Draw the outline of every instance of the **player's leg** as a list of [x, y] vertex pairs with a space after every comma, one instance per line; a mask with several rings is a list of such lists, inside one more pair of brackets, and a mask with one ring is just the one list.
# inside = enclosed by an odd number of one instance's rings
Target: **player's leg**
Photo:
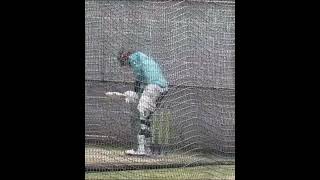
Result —
[[140, 99], [139, 106], [138, 104], [138, 109], [140, 113], [141, 131], [140, 131], [142, 136], [143, 134], [145, 138], [145, 144], [144, 146], [147, 153], [155, 152], [153, 147], [152, 140], [152, 139], [151, 118], [155, 111], [157, 106], [158, 99], [160, 98], [162, 89], [157, 85], [149, 84], [151, 85], [147, 85]]
[[144, 90], [139, 101], [139, 103], [137, 107], [139, 114], [140, 129], [137, 138], [138, 146], [136, 150], [135, 151], [131, 150], [130, 152], [127, 152], [127, 154], [138, 155], [144, 155], [152, 152], [150, 148], [151, 144], [151, 138], [152, 138], [150, 118], [151, 116], [154, 112], [156, 108], [157, 102], [161, 94], [162, 89], [159, 86], [155, 85], [147, 85]]
[[139, 128], [137, 138], [137, 148], [125, 152], [130, 155], [144, 155], [152, 152], [150, 150], [148, 144], [150, 144], [151, 134], [150, 128], [151, 125], [149, 119], [150, 115], [151, 115], [155, 108], [153, 101], [155, 94], [156, 94], [154, 88], [151, 86], [146, 86], [146, 87], [141, 95], [137, 108], [139, 115], [138, 122], [139, 120]]
[[[126, 151], [126, 154], [131, 155], [143, 155], [150, 154], [151, 152], [150, 148], [146, 145], [150, 144], [151, 133], [150, 130], [150, 123], [146, 118], [148, 117], [144, 116], [141, 116], [140, 114], [140, 116], [138, 119], [138, 124], [137, 141], [136, 139], [137, 146], [133, 149]], [[134, 124], [133, 122], [134, 126], [133, 128], [135, 128], [135, 122]], [[135, 129], [132, 131], [136, 132]]]

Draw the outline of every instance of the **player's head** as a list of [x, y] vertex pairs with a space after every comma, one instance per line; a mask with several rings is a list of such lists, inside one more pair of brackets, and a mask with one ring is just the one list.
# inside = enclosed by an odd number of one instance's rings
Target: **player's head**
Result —
[[117, 58], [120, 63], [121, 66], [124, 66], [129, 65], [129, 57], [132, 53], [134, 51], [128, 50], [123, 49], [125, 48], [121, 48], [118, 54], [118, 57]]

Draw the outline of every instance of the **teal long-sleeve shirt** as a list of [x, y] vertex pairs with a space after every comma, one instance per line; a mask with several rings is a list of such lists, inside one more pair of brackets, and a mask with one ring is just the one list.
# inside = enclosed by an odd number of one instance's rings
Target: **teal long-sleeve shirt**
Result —
[[151, 57], [149, 57], [141, 52], [137, 51], [129, 56], [129, 63], [132, 68], [134, 73], [136, 77], [136, 80], [141, 82], [141, 83], [145, 85], [150, 84], [154, 84], [158, 85], [163, 88], [169, 87], [168, 86], [168, 82], [164, 76], [160, 68], [159, 64], [154, 61]]

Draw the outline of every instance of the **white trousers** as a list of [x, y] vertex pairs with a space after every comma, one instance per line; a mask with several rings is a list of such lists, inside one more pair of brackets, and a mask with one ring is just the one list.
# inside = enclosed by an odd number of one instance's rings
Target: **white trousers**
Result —
[[159, 86], [154, 84], [150, 84], [146, 86], [139, 100], [139, 104], [138, 104], [137, 108], [140, 114], [140, 119], [146, 119], [149, 115], [155, 111], [157, 103], [157, 99], [161, 96], [161, 94], [167, 91], [167, 88], [162, 88]]

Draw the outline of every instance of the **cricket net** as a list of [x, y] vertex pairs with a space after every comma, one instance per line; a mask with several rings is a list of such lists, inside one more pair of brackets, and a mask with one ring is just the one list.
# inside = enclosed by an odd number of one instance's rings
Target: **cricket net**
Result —
[[[86, 54], [86, 97], [85, 101], [86, 135], [86, 171], [111, 171], [174, 168], [184, 168], [202, 165], [206, 167], [212, 165], [219, 168], [214, 170], [219, 174], [226, 174], [227, 179], [234, 176], [233, 169], [226, 171], [223, 165], [234, 164], [235, 140], [235, 107], [234, 103], [235, 91], [234, 79], [235, 75], [234, 65], [235, 37], [234, 27], [235, 19], [234, 12], [235, 2], [231, 0], [207, 1], [201, 0], [133, 1], [97, 0], [85, 0]], [[153, 117], [153, 142], [166, 147], [166, 155], [152, 158], [130, 157], [124, 155], [123, 151], [133, 146], [136, 142], [132, 131], [133, 125], [131, 121], [136, 104], [128, 104], [123, 100], [111, 100], [105, 97], [104, 93], [108, 91], [117, 92], [123, 92], [134, 89], [134, 77], [129, 68], [121, 69], [116, 59], [118, 51], [121, 47], [137, 49], [154, 58], [161, 66], [170, 84], [168, 92], [157, 109]], [[206, 168], [206, 174], [211, 178], [222, 178], [209, 172], [213, 168]], [[132, 174], [120, 176], [122, 178], [136, 177], [138, 171], [130, 171]], [[173, 179], [178, 178], [179, 174], [175, 174], [166, 179]], [[139, 177], [143, 178], [144, 174], [139, 171]], [[102, 176], [106, 179], [110, 176]]]

